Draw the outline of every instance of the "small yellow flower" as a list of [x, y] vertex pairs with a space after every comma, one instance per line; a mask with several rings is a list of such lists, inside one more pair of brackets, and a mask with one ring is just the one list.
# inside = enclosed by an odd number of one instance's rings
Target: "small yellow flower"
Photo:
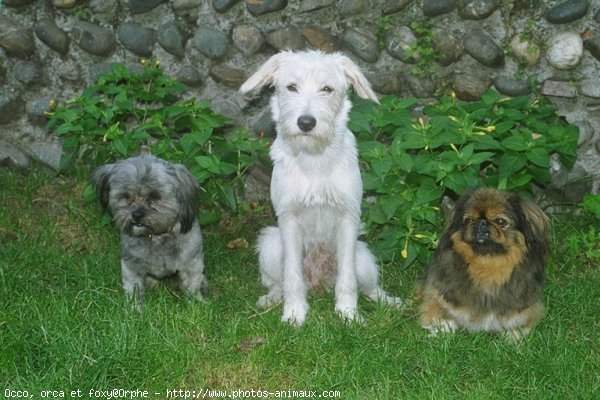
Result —
[[449, 115], [448, 118], [452, 121], [458, 123], [459, 123], [459, 121], [455, 116], [451, 115]]
[[51, 109], [54, 109], [56, 107], [56, 103], [54, 99], [51, 99], [49, 103]]
[[496, 127], [492, 125], [493, 126], [489, 126], [484, 129], [488, 132], [492, 132], [496, 130]]
[[423, 128], [425, 128], [425, 124], [423, 118], [421, 117], [420, 116], [418, 120], [420, 125]]
[[140, 58], [140, 63], [145, 66], [147, 63], [147, 59], [143, 58], [141, 60]]
[[418, 239], [422, 239], [427, 238], [427, 236], [423, 234], [415, 234], [414, 237]]
[[408, 238], [405, 242], [405, 245], [401, 253], [402, 258], [406, 259], [408, 256]]
[[160, 62], [159, 60], [155, 60], [154, 65], [155, 67], [159, 67], [160, 66]]

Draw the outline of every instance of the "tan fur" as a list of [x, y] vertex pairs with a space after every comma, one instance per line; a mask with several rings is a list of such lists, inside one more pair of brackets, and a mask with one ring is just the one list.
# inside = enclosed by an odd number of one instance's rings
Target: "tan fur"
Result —
[[493, 285], [501, 285], [507, 282], [516, 266], [520, 264], [526, 251], [525, 243], [521, 236], [520, 240], [515, 244], [510, 247], [508, 253], [503, 256], [497, 256], [477, 255], [473, 250], [470, 245], [460, 239], [460, 233], [456, 232], [452, 236], [453, 247], [456, 252], [461, 255], [468, 265], [468, 270], [471, 277], [475, 283], [482, 287]]
[[456, 307], [446, 301], [436, 288], [429, 286], [419, 288], [422, 292], [423, 300], [419, 308], [419, 322], [422, 327], [428, 329], [434, 334], [439, 331], [450, 332], [456, 330], [460, 325], [470, 331], [488, 330], [491, 326], [492, 330], [503, 330], [510, 339], [519, 340], [528, 335], [531, 330], [544, 316], [544, 307], [541, 301], [523, 310], [501, 316], [494, 314], [478, 314], [466, 307]]
[[[416, 286], [416, 295], [419, 302], [419, 321], [421, 326], [434, 334], [438, 332], [452, 332], [460, 328], [471, 331], [501, 332], [511, 340], [521, 340], [543, 318], [544, 308], [541, 297], [543, 280], [543, 270], [547, 254], [547, 237], [549, 229], [549, 219], [536, 204], [517, 195], [489, 188], [483, 188], [475, 191], [463, 198], [448, 220], [434, 262], [426, 271], [423, 281]], [[481, 241], [482, 229], [478, 222], [485, 220], [487, 241]], [[519, 231], [523, 223], [527, 226]]]
[[421, 326], [437, 326], [441, 320], [448, 318], [448, 314], [444, 311], [450, 307], [451, 307], [443, 298], [435, 288], [429, 286], [427, 287], [421, 287], [423, 301], [419, 307], [420, 321]]

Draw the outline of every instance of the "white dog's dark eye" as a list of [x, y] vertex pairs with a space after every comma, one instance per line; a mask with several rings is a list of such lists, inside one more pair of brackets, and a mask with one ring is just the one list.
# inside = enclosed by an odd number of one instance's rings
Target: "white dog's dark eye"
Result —
[[330, 85], [325, 85], [321, 90], [324, 92], [328, 93], [332, 93], [334, 91], [333, 87], [329, 86]]
[[119, 195], [120, 199], [125, 201], [129, 201], [131, 197], [129, 194], [130, 193], [123, 193]]
[[506, 219], [499, 217], [494, 220], [494, 221], [498, 226], [503, 227], [507, 225], [508, 223], [508, 221]]
[[286, 87], [287, 90], [293, 92], [297, 92], [297, 88], [296, 84], [292, 83], [290, 85], [289, 83]]

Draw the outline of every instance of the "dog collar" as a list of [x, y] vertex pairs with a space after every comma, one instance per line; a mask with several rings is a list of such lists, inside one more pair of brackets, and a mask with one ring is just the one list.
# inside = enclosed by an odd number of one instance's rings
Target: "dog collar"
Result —
[[148, 238], [151, 240], [155, 237], [160, 237], [158, 236], [166, 235], [171, 233], [173, 229], [173, 227], [171, 227], [168, 231], [158, 234], [148, 234], [147, 237]]

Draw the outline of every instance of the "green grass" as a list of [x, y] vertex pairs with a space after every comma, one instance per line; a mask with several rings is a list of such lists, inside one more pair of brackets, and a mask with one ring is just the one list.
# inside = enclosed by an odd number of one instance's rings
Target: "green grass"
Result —
[[[167, 389], [204, 390], [281, 390], [339, 391], [341, 399], [594, 399], [600, 391], [600, 268], [600, 226], [589, 220], [570, 216], [554, 219], [553, 252], [548, 266], [545, 293], [547, 316], [528, 338], [516, 346], [497, 336], [462, 333], [431, 338], [417, 324], [414, 303], [401, 312], [361, 299], [360, 306], [366, 325], [345, 324], [334, 314], [332, 294], [312, 295], [306, 324], [298, 329], [280, 323], [281, 307], [265, 311], [255, 308], [256, 298], [263, 293], [258, 276], [257, 260], [252, 249], [258, 229], [271, 221], [260, 211], [204, 229], [207, 272], [212, 288], [209, 305], [192, 302], [178, 291], [163, 284], [148, 294], [144, 313], [140, 315], [127, 311], [120, 283], [118, 234], [101, 216], [98, 206], [82, 202], [83, 182], [49, 176], [37, 171], [25, 177], [2, 169], [0, 179], [0, 397], [8, 397], [8, 390], [25, 390], [34, 398], [40, 398], [44, 390], [63, 391], [68, 399], [72, 390], [81, 390], [82, 398], [88, 398], [89, 390], [134, 389], [147, 390], [150, 398], [166, 398]], [[382, 280], [387, 291], [410, 300], [417, 271], [390, 264], [383, 267]], [[248, 240], [250, 247], [227, 248], [228, 242], [239, 237]]]

